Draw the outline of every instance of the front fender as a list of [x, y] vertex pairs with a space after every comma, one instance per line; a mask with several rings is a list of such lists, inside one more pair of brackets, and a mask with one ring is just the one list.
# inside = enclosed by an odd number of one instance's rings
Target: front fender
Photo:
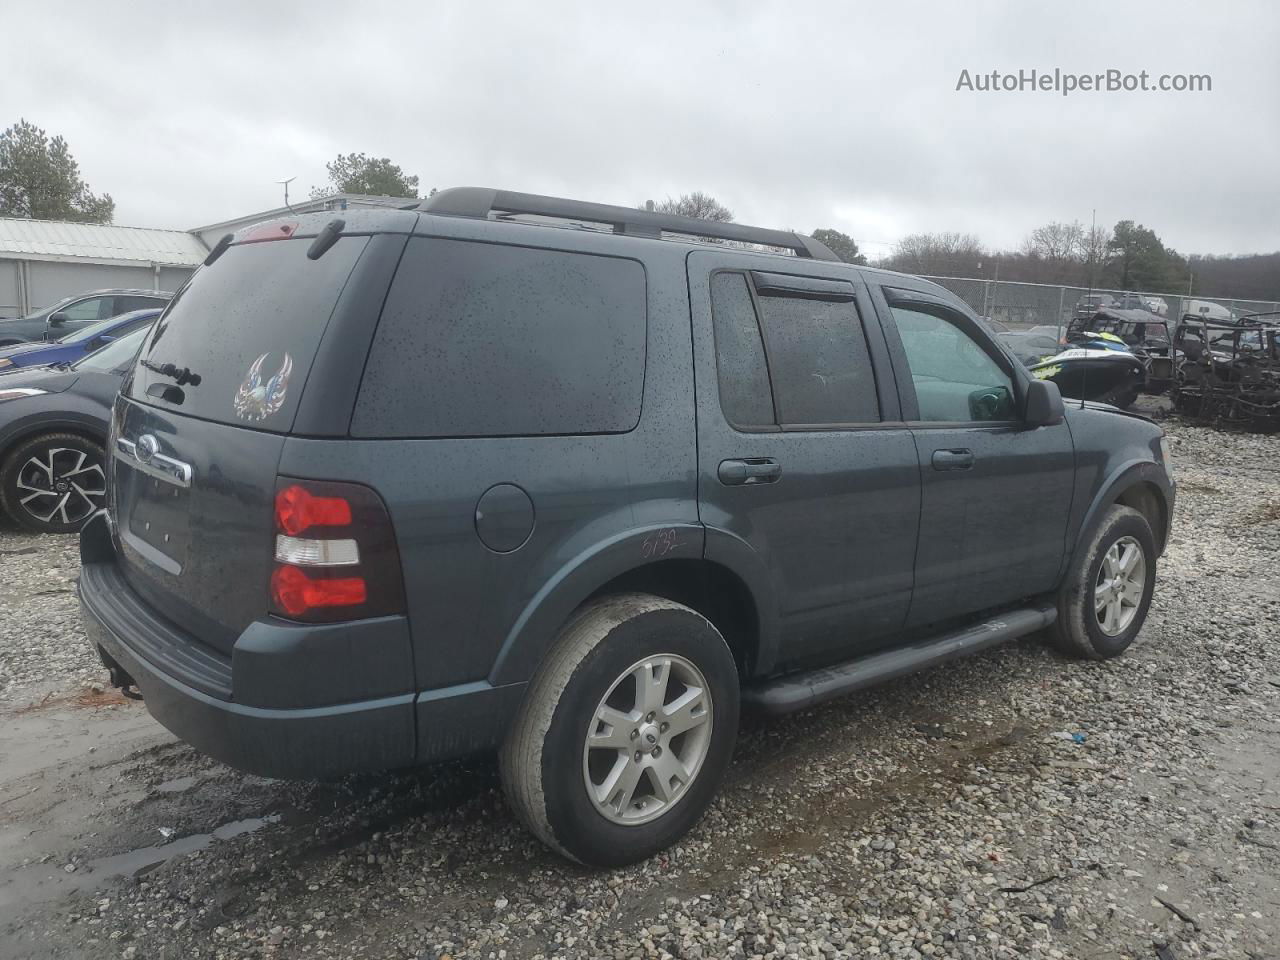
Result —
[[1155, 530], [1159, 544], [1167, 543], [1169, 528], [1171, 523], [1175, 499], [1175, 488], [1162, 466], [1147, 460], [1129, 460], [1115, 467], [1098, 488], [1086, 511], [1073, 545], [1072, 556], [1092, 533], [1105, 510], [1115, 503], [1124, 492], [1139, 483], [1150, 483], [1159, 491], [1162, 501], [1165, 530]]
[[582, 551], [545, 583], [525, 607], [505, 637], [487, 680], [495, 686], [529, 681], [568, 617], [590, 596], [612, 580], [648, 565], [673, 559], [702, 560], [704, 548], [704, 527], [696, 522], [681, 521], [644, 526], [620, 532]]

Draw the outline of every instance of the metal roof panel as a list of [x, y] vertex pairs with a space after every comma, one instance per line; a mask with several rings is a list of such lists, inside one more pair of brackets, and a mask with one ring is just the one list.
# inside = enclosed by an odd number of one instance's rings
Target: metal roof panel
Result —
[[13, 218], [0, 218], [0, 257], [61, 258], [190, 266], [198, 266], [209, 252], [199, 238], [185, 231]]

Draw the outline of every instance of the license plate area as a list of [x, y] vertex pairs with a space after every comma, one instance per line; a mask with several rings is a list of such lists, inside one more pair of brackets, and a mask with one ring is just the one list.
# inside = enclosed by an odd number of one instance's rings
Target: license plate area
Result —
[[129, 468], [130, 503], [127, 520], [127, 532], [135, 547], [150, 560], [170, 573], [179, 574], [186, 563], [189, 544], [190, 506], [189, 490], [150, 475]]

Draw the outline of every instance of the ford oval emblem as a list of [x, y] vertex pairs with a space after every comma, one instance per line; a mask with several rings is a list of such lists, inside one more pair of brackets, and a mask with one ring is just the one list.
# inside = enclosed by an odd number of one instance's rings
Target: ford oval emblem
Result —
[[155, 455], [159, 452], [160, 446], [156, 436], [149, 434], [144, 434], [138, 440], [136, 446], [136, 458], [142, 463], [149, 463]]

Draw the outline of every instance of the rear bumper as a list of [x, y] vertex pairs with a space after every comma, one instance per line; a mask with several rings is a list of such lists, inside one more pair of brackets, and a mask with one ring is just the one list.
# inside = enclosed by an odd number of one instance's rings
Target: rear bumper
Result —
[[[179, 627], [157, 616], [134, 592], [119, 570], [105, 520], [95, 517], [82, 536], [83, 567], [79, 589], [82, 618], [90, 644], [132, 677], [153, 717], [181, 739], [214, 758], [248, 772], [276, 778], [310, 778], [407, 766], [416, 762], [415, 695], [408, 687], [414, 674], [402, 661], [380, 657], [379, 621], [371, 621], [371, 649], [360, 651], [359, 660], [384, 674], [370, 687], [369, 667], [348, 674], [340, 661], [326, 663], [325, 675], [350, 682], [347, 688], [397, 687], [401, 690], [349, 702], [300, 706], [295, 702], [306, 695], [308, 673], [316, 670], [317, 653], [340, 642], [352, 650], [351, 637], [334, 638], [319, 630], [315, 646], [309, 646], [310, 628], [256, 623], [246, 630], [229, 659], [183, 635]], [[406, 634], [401, 639], [405, 658], [409, 657]]]

